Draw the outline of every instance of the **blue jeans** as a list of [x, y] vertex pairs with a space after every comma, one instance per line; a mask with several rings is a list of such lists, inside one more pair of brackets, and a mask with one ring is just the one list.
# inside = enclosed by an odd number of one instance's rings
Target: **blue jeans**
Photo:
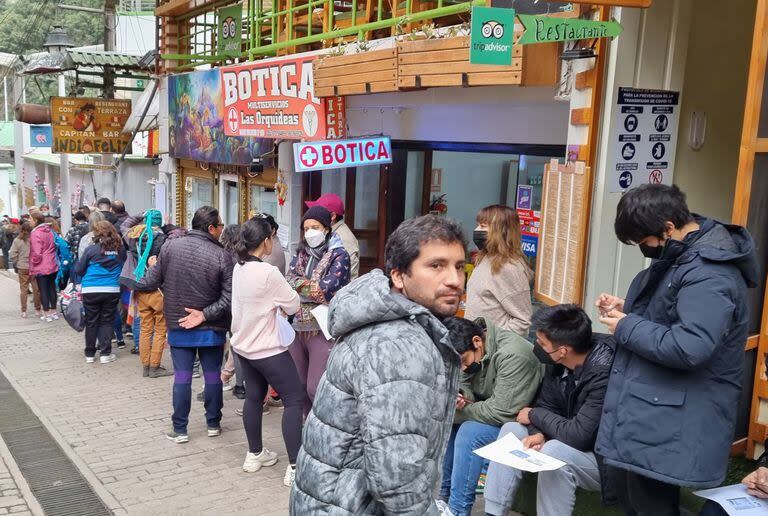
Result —
[[119, 306], [116, 312], [114, 321], [113, 326], [113, 330], [117, 341], [124, 341], [124, 338], [122, 330], [122, 320], [119, 308]]
[[140, 329], [141, 318], [139, 316], [137, 312], [134, 316], [132, 327], [134, 347], [137, 351], [139, 349]]
[[476, 495], [475, 491], [486, 460], [472, 452], [484, 446], [496, 441], [501, 428], [474, 421], [467, 421], [459, 425], [454, 425], [448, 443], [443, 466], [443, 476], [440, 493], [440, 497], [448, 501], [448, 505], [455, 516], [470, 516]]
[[172, 420], [174, 431], [186, 435], [192, 396], [192, 391], [191, 387], [193, 366], [196, 356], [198, 356], [204, 372], [205, 385], [204, 390], [204, 403], [207, 426], [211, 428], [219, 428], [222, 416], [223, 396], [221, 377], [221, 371], [223, 356], [223, 345], [206, 347], [177, 347], [171, 346], [171, 353], [174, 369], [173, 404], [173, 411]]

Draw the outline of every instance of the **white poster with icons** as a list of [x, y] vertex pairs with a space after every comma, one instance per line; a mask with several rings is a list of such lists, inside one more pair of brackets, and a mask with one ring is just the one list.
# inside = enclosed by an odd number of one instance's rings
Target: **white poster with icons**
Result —
[[609, 169], [611, 178], [610, 189], [612, 193], [621, 192], [645, 184], [672, 184], [679, 118], [679, 92], [674, 91], [642, 89], [619, 87], [616, 110], [616, 121], [611, 136], [613, 148], [613, 159]]

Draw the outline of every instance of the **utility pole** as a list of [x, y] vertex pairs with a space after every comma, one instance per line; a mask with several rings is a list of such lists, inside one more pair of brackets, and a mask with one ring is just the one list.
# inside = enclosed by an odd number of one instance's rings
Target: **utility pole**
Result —
[[[108, 52], [114, 52], [116, 49], [116, 27], [117, 21], [116, 6], [117, 0], [105, 0], [104, 13], [104, 49]], [[102, 175], [103, 180], [102, 185], [103, 195], [109, 197], [111, 200], [115, 200], [116, 190], [117, 168], [113, 171], [109, 170], [105, 170]], [[105, 99], [115, 99], [115, 72], [113, 67], [109, 66], [105, 66], [103, 80], [103, 93]], [[115, 165], [114, 155], [105, 153], [102, 157], [102, 164], [109, 165]]]

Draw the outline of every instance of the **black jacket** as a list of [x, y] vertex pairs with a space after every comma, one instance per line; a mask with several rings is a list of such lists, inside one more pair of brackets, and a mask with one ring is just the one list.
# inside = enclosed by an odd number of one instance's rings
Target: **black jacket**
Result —
[[230, 330], [232, 277], [234, 258], [208, 233], [193, 229], [186, 236], [167, 240], [161, 249], [157, 264], [149, 269], [144, 277], [137, 285], [137, 290], [146, 291], [161, 289], [164, 296], [164, 315], [169, 329], [180, 329], [178, 320], [188, 315], [184, 308], [202, 310], [206, 321], [194, 329], [207, 329], [226, 331]]
[[530, 421], [535, 428], [543, 433], [548, 440], [554, 439], [581, 451], [592, 451], [596, 440], [606, 390], [615, 348], [615, 342], [612, 336], [601, 334], [593, 334], [593, 347], [582, 367], [568, 374], [563, 366], [548, 367], [541, 387], [529, 415]]

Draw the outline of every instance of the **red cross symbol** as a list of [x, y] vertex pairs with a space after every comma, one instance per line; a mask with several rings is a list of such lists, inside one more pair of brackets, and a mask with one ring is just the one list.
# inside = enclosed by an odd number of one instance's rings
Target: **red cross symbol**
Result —
[[660, 170], [656, 169], [651, 172], [649, 178], [649, 183], [654, 184], [661, 184], [662, 182], [662, 173]]
[[311, 168], [315, 166], [319, 159], [319, 155], [316, 150], [312, 146], [308, 146], [301, 152], [299, 157], [303, 167], [307, 168]]
[[231, 132], [236, 132], [238, 129], [239, 121], [238, 117], [237, 112], [234, 107], [229, 109], [228, 116], [228, 122]]

